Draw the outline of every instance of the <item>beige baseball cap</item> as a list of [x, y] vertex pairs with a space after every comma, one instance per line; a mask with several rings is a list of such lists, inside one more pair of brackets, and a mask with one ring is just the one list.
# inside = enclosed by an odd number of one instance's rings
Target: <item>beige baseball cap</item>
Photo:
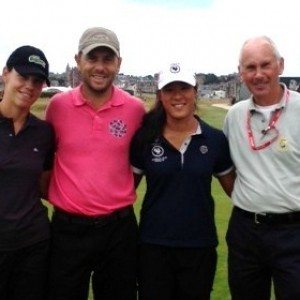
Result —
[[118, 57], [120, 57], [120, 48], [118, 39], [115, 33], [112, 31], [108, 29], [100, 27], [94, 27], [86, 30], [84, 32], [81, 37], [79, 41], [78, 51], [83, 53], [85, 55], [87, 54], [94, 49], [98, 47], [105, 47], [109, 48], [115, 52]]

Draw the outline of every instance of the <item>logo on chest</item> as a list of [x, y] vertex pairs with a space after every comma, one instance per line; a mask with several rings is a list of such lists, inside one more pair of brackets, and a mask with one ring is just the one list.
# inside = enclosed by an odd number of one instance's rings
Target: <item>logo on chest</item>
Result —
[[152, 157], [152, 161], [157, 162], [162, 162], [167, 159], [167, 156], [164, 156], [165, 151], [164, 150], [161, 146], [157, 145], [154, 145], [151, 150]]
[[114, 120], [109, 123], [109, 132], [116, 137], [122, 138], [127, 132], [127, 125], [121, 120]]
[[201, 145], [199, 149], [201, 153], [202, 154], [206, 154], [208, 151], [208, 147], [206, 145], [202, 145], [202, 147]]

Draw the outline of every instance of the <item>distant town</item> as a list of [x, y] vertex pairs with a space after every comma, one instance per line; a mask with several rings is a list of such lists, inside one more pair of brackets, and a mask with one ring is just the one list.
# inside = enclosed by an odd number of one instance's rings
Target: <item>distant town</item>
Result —
[[[235, 73], [227, 75], [217, 76], [213, 73], [205, 74], [199, 73], [195, 75], [198, 85], [198, 98], [203, 99], [227, 99], [232, 103], [248, 98], [250, 94], [246, 87], [240, 80], [239, 74]], [[116, 76], [115, 85], [138, 97], [142, 97], [143, 94], [150, 93], [155, 93], [157, 89], [157, 82], [158, 74], [143, 76], [126, 75], [121, 73]], [[51, 85], [49, 88], [45, 89], [45, 93], [52, 94], [69, 88], [73, 88], [79, 85], [81, 81], [80, 75], [76, 67], [70, 67], [68, 64], [64, 73], [50, 73], [49, 77]], [[300, 77], [281, 77], [281, 81], [287, 85], [292, 90], [300, 91]], [[3, 89], [3, 83], [1, 75], [0, 78], [0, 93]]]

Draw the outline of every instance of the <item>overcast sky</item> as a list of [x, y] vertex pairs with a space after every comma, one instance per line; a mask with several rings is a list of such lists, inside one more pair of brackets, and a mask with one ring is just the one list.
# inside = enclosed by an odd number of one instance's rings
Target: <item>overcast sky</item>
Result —
[[119, 38], [121, 46], [121, 55], [123, 59], [121, 72], [130, 75], [152, 75], [157, 72], [168, 62], [183, 62], [187, 64], [199, 73], [214, 73], [218, 76], [236, 72], [240, 47], [246, 39], [259, 35], [267, 35], [272, 38], [277, 45], [281, 54], [285, 59], [285, 67], [284, 76], [300, 76], [300, 8], [300, 0], [277, 1], [273, 0], [124, 0], [86, 0], [82, 1], [60, 0], [3, 0], [1, 4], [0, 31], [0, 68], [2, 69], [10, 53], [18, 46], [29, 44], [40, 48], [45, 52], [50, 64], [50, 72], [63, 72], [68, 64], [75, 67], [74, 56], [77, 50], [78, 41], [83, 31], [89, 27], [99, 26], [106, 27], [115, 31]]

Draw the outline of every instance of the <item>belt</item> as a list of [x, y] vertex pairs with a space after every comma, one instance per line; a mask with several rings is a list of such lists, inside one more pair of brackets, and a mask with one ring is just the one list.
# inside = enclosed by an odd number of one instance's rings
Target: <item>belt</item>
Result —
[[236, 206], [235, 205], [234, 210], [238, 212], [244, 216], [250, 219], [256, 224], [279, 225], [300, 223], [300, 211], [291, 212], [287, 213], [257, 213], [246, 211]]
[[123, 208], [122, 208], [115, 211], [111, 213], [106, 215], [96, 216], [88, 216], [72, 214], [61, 210], [56, 208], [54, 212], [54, 217], [63, 221], [75, 224], [87, 225], [98, 226], [104, 226], [109, 223], [122, 219], [132, 214], [133, 214], [133, 208], [132, 206], [128, 206]]

